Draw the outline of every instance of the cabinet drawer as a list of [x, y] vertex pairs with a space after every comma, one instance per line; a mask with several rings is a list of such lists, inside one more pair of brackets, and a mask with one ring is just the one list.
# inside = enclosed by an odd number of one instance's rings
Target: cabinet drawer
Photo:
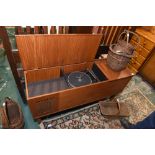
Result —
[[137, 70], [141, 67], [141, 63], [140, 65], [135, 59], [131, 59], [130, 64], [132, 66]]
[[146, 60], [145, 59], [142, 55], [139, 55], [141, 54], [136, 51], [135, 52], [135, 57], [132, 59], [136, 59], [134, 60], [136, 61], [140, 64], [144, 64], [142, 63]]
[[129, 63], [128, 67], [132, 73], [136, 74], [137, 72], [137, 70], [130, 64]]
[[132, 38], [130, 41], [130, 42], [134, 47], [137, 46], [137, 42]]
[[138, 45], [138, 47], [137, 44], [138, 43], [133, 40], [131, 40], [130, 43], [134, 46], [137, 46], [137, 48], [136, 49], [137, 53], [138, 53], [144, 57], [145, 59], [147, 57], [150, 52], [151, 51], [147, 50], [140, 45]]
[[154, 45], [154, 43], [146, 39], [144, 39], [144, 41], [142, 45], [144, 48], [150, 51], [153, 49]]
[[[133, 39], [137, 44], [138, 41], [136, 36], [134, 34], [132, 37], [132, 41]], [[144, 37], [143, 37], [139, 35], [140, 39], [140, 43], [141, 45], [144, 41]]]
[[149, 55], [150, 51], [147, 50], [139, 45], [136, 50], [137, 52], [145, 58]]
[[[149, 50], [149, 51], [153, 49], [154, 45], [154, 43], [147, 39], [141, 36], [140, 37], [140, 45], [146, 49]], [[131, 40], [135, 41], [137, 44], [137, 40], [135, 36], [133, 36]]]

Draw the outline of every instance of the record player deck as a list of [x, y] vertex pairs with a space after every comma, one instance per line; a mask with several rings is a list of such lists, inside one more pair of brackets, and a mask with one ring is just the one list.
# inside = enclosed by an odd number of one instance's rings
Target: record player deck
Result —
[[78, 87], [101, 81], [107, 80], [107, 79], [104, 75], [96, 65], [95, 63], [92, 68], [93, 69], [88, 69], [81, 71], [74, 71], [70, 73], [66, 74], [64, 72], [62, 68], [61, 71], [60, 76], [59, 78], [49, 79], [51, 80], [46, 80], [35, 82], [29, 83], [28, 86], [29, 93], [29, 97], [33, 97], [38, 95], [42, 95], [47, 93], [54, 92], [71, 88], [76, 87]]

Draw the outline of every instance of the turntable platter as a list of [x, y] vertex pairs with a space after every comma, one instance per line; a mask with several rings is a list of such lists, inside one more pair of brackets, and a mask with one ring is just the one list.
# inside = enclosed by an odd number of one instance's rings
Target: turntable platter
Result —
[[74, 72], [73, 72], [68, 75], [68, 84], [72, 87], [76, 87], [86, 85], [92, 83], [92, 81], [90, 77], [88, 77], [90, 76], [86, 74], [86, 73], [78, 71]]

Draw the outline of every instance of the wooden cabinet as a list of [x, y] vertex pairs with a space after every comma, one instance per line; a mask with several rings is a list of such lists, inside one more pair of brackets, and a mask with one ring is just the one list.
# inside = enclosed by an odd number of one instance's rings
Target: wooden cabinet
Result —
[[[102, 35], [98, 34], [67, 34], [65, 35], [59, 34], [57, 35], [20, 35], [16, 36], [17, 44], [19, 51], [20, 56], [24, 71], [25, 80], [26, 88], [26, 97], [31, 111], [34, 118], [36, 119], [65, 110], [82, 105], [94, 102], [117, 94], [121, 92], [127, 84], [133, 75], [130, 72], [128, 68], [125, 69], [119, 72], [115, 72], [110, 69], [107, 65], [105, 60], [96, 60], [94, 59], [102, 37]], [[65, 76], [69, 73], [76, 71], [86, 71], [87, 69], [90, 70], [96, 69], [96, 73], [103, 76], [101, 80], [101, 78], [96, 82], [76, 87], [70, 87], [66, 81]]]
[[140, 74], [149, 82], [155, 87], [155, 49], [154, 49], [151, 54], [150, 56], [141, 68], [140, 70]]
[[[97, 60], [93, 62], [91, 63], [93, 64], [86, 63], [82, 63], [74, 65], [70, 65], [58, 67], [52, 67], [48, 69], [41, 69], [33, 71], [25, 71], [26, 87], [26, 94], [28, 103], [33, 116], [36, 119], [46, 116], [72, 108], [97, 101], [102, 100], [107, 97], [111, 96], [116, 95], [121, 92], [130, 80], [133, 75], [130, 72], [128, 68], [125, 69], [119, 72], [115, 72], [108, 68], [107, 63], [106, 65], [106, 60]], [[41, 94], [39, 94], [32, 92], [32, 90], [36, 92], [41, 91], [34, 87], [32, 88], [29, 86], [33, 84], [35, 85], [37, 83], [34, 81], [43, 81], [45, 82], [50, 77], [50, 79], [54, 79], [53, 76], [52, 72], [57, 72], [54, 70], [59, 70], [61, 69], [65, 71], [65, 73], [70, 72], [67, 68], [72, 68], [71, 72], [72, 71], [79, 71], [84, 70], [87, 68], [91, 68], [94, 63], [106, 78], [104, 81], [93, 83], [78, 87], [71, 88], [67, 87], [60, 90], [56, 91], [47, 92], [46, 90]], [[41, 86], [40, 89], [47, 89], [45, 88], [45, 84], [42, 88]], [[47, 75], [49, 71], [51, 71], [50, 76]], [[60, 81], [57, 85], [61, 85]], [[40, 77], [40, 72], [43, 76]], [[61, 76], [58, 72], [58, 74], [61, 79]]]
[[132, 37], [130, 43], [137, 47], [135, 51], [135, 57], [131, 59], [130, 64], [128, 66], [131, 71], [135, 73], [140, 70], [140, 69], [151, 53], [155, 46], [155, 35], [154, 35], [147, 31], [141, 28], [137, 28], [136, 31], [136, 32], [140, 37], [140, 41], [139, 46], [137, 40], [135, 36]]

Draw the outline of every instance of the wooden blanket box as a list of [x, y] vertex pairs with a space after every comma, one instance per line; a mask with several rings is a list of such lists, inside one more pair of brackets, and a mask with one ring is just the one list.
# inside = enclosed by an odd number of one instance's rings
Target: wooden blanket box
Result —
[[[104, 99], [105, 97], [109, 97], [117, 94], [121, 92], [127, 84], [133, 75], [130, 72], [128, 68], [125, 69], [119, 72], [115, 72], [110, 69], [107, 65], [105, 60], [96, 60], [94, 59], [100, 43], [102, 36], [101, 34], [59, 34], [45, 35], [39, 34], [37, 35], [20, 35], [16, 36], [17, 45], [22, 63], [24, 71], [26, 90], [26, 97], [31, 111], [34, 119], [38, 119], [45, 116], [59, 112], [82, 105], [90, 103]], [[99, 80], [90, 84], [85, 85], [78, 87], [69, 87], [65, 82], [64, 77], [68, 74], [75, 71], [85, 71], [89, 70], [93, 71], [96, 76]]]

